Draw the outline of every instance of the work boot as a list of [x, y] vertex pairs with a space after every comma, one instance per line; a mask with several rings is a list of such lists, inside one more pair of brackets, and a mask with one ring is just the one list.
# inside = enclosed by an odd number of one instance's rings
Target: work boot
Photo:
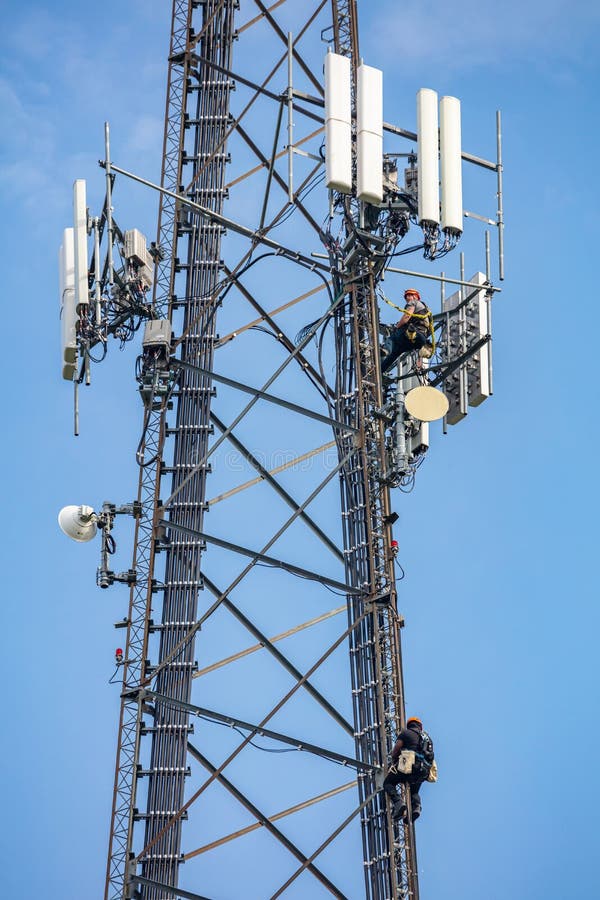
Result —
[[396, 821], [402, 819], [404, 819], [407, 813], [407, 807], [399, 800], [394, 802], [392, 809], [392, 818]]
[[382, 395], [385, 403], [386, 401], [393, 392], [395, 388], [396, 377], [390, 373], [383, 373], [382, 376]]

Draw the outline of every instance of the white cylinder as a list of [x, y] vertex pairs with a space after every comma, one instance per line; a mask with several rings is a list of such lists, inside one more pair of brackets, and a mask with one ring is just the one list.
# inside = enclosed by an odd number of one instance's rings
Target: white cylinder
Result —
[[455, 234], [460, 234], [463, 230], [461, 138], [461, 117], [460, 102], [457, 98], [449, 96], [443, 96], [440, 102], [440, 153], [441, 175], [441, 224], [443, 230]]
[[368, 131], [381, 136], [383, 135], [383, 74], [381, 70], [360, 63], [357, 70], [357, 131]]
[[362, 64], [357, 68], [357, 195], [359, 200], [376, 204], [383, 200], [383, 74], [381, 70]]
[[326, 154], [326, 183], [328, 188], [345, 193], [352, 193], [352, 147], [351, 124], [351, 73], [350, 58], [329, 52], [325, 58], [325, 132]]
[[60, 301], [61, 335], [61, 355], [62, 375], [65, 380], [72, 380], [76, 368], [77, 354], [76, 323], [78, 318], [76, 309], [75, 296], [74, 238], [73, 228], [66, 228], [63, 234], [63, 242], [59, 251], [59, 279]]
[[425, 223], [438, 224], [440, 220], [439, 203], [438, 144], [438, 102], [437, 93], [433, 90], [424, 88], [417, 91], [417, 144], [418, 166], [418, 214], [419, 224]]
[[329, 189], [349, 194], [352, 190], [352, 156], [351, 125], [331, 118], [326, 123], [326, 184]]
[[382, 164], [383, 158], [383, 141], [382, 137], [367, 131], [363, 131], [358, 133], [357, 144], [357, 195], [359, 200], [374, 204], [380, 203], [383, 198]]
[[73, 195], [74, 239], [75, 283], [75, 301], [77, 306], [89, 303], [88, 274], [87, 225], [86, 184], [84, 179], [79, 179], [74, 182]]

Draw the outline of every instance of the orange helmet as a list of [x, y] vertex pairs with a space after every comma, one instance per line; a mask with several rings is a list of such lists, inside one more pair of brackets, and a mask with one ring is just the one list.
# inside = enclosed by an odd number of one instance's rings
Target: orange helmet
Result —
[[413, 288], [408, 288], [410, 289], [405, 290], [404, 295], [405, 300], [409, 294], [417, 295], [416, 296], [419, 301], [420, 299], [420, 294], [418, 290]]
[[415, 717], [410, 717], [407, 721], [407, 725], [408, 727], [411, 723], [415, 723], [421, 728], [423, 727], [422, 722], [419, 718]]

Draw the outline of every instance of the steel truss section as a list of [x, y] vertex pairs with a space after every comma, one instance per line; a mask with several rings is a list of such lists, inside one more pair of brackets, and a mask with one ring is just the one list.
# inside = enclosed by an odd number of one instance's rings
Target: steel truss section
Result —
[[[365, 600], [370, 609], [360, 628], [352, 632], [350, 648], [356, 748], [357, 758], [383, 769], [394, 742], [394, 736], [405, 717], [400, 643], [393, 556], [391, 549], [390, 502], [389, 489], [385, 484], [384, 428], [381, 419], [373, 414], [382, 407], [378, 343], [379, 325], [373, 277], [368, 260], [364, 258], [348, 276], [347, 287], [351, 301], [336, 316], [336, 342], [338, 357], [337, 416], [360, 428], [364, 443], [353, 452], [343, 471], [342, 496], [347, 581], [362, 589], [367, 597], [349, 599], [349, 613], [351, 622], [364, 613]], [[359, 792], [365, 807], [361, 820], [362, 826], [367, 896], [373, 900], [385, 897], [418, 897], [418, 881], [413, 827], [393, 824], [382, 793], [377, 793], [375, 775], [360, 773]], [[343, 438], [338, 438], [340, 453], [349, 448]]]
[[[357, 255], [350, 270], [315, 262], [310, 252], [320, 248], [326, 191], [312, 192], [321, 178], [322, 104], [321, 67], [327, 41], [358, 64], [357, 2], [244, 2], [240, 11], [235, 0], [173, 0], [158, 233], [163, 258], [157, 269], [153, 312], [171, 321], [174, 337], [173, 389], [147, 404], [138, 496], [144, 511], [137, 524], [134, 560], [138, 583], [131, 589], [105, 899], [238, 896], [240, 881], [223, 882], [223, 872], [235, 872], [239, 840], [252, 841], [258, 868], [243, 875], [246, 896], [320, 896], [418, 899], [414, 830], [391, 821], [380, 787], [395, 733], [405, 717], [388, 488], [385, 484], [385, 426], [374, 413], [383, 405], [378, 357], [377, 269], [368, 253]], [[325, 616], [331, 590], [346, 597], [348, 621], [342, 630]], [[304, 837], [274, 822], [284, 815], [313, 815]], [[250, 656], [236, 652], [240, 633], [248, 631], [264, 650]], [[278, 466], [276, 452], [292, 452], [313, 468]], [[337, 778], [340, 765], [357, 772], [358, 796]], [[287, 130], [294, 144], [278, 153], [286, 108], [294, 113]], [[293, 151], [295, 171], [293, 188], [277, 164]], [[278, 647], [265, 635], [285, 628], [295, 645]], [[357, 223], [358, 210], [349, 202], [343, 216], [347, 237]], [[205, 488], [210, 475], [223, 502], [209, 508]], [[334, 431], [336, 460], [302, 450], [329, 446]], [[304, 300], [268, 314], [292, 290]], [[239, 471], [260, 476], [239, 490]], [[311, 616], [310, 638], [293, 625]], [[229, 334], [222, 344], [217, 333], [217, 312]], [[260, 751], [292, 752], [292, 761]], [[224, 816], [233, 834], [221, 840]], [[217, 653], [227, 665], [206, 665]], [[252, 395], [240, 411], [240, 395]], [[205, 668], [197, 673], [196, 652]]]
[[334, 44], [335, 52], [351, 58], [356, 67], [359, 56], [357, 0], [339, 0], [332, 4]]
[[[185, 81], [180, 114], [179, 167], [189, 184], [187, 196], [218, 214], [223, 211], [226, 157], [215, 149], [222, 143], [229, 119], [230, 81], [196, 62], [195, 52], [226, 68], [230, 67], [233, 38], [233, 2], [205, 2], [198, 34], [193, 31], [192, 3], [188, 12], [188, 29], [185, 48], [171, 60], [182, 69]], [[157, 700], [154, 705], [152, 742], [147, 789], [147, 809], [153, 813], [146, 820], [144, 843], [153, 849], [142, 858], [142, 876], [165, 884], [177, 884], [181, 853], [181, 820], [165, 832], [164, 825], [183, 804], [187, 765], [188, 714]], [[213, 365], [214, 321], [218, 299], [214, 295], [220, 268], [221, 228], [175, 205], [176, 252], [171, 253], [173, 276], [185, 271], [185, 295], [181, 304], [175, 293], [170, 298], [171, 321], [175, 323], [174, 308], [182, 305], [182, 336], [179, 352], [180, 361], [211, 370]], [[162, 616], [155, 683], [159, 693], [184, 701], [190, 699], [194, 643], [188, 641], [174, 659], [169, 659], [174, 648], [184, 641], [197, 617], [198, 593], [201, 586], [200, 560], [205, 541], [198, 537], [190, 537], [178, 544], [174, 539], [165, 551]], [[173, 438], [173, 472], [171, 494], [178, 493], [178, 506], [169, 508], [169, 519], [175, 525], [202, 531], [207, 469], [198, 469], [196, 460], [207, 452], [209, 419], [212, 386], [210, 375], [184, 368], [177, 378], [178, 399]], [[158, 900], [158, 891], [147, 895]]]

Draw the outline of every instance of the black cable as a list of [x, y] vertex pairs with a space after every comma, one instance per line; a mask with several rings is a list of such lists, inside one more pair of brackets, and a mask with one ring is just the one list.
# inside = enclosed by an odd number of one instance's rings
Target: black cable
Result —
[[[136, 450], [136, 462], [140, 468], [146, 468], [155, 463], [162, 453], [165, 437], [164, 433], [161, 434], [158, 447], [156, 452], [150, 460], [143, 461], [143, 456], [142, 449], [148, 429], [155, 393], [153, 381], [152, 393], [147, 408], [143, 426], [142, 434]], [[176, 375], [172, 380], [167, 392], [163, 400], [162, 409], [166, 407], [178, 383], [178, 379]]]
[[316, 574], [313, 576], [307, 575], [303, 575], [300, 573], [291, 571], [284, 566], [273, 563], [260, 562], [256, 562], [255, 565], [265, 567], [281, 569], [296, 577], [306, 580], [313, 581], [319, 583], [336, 596], [347, 597], [346, 593], [334, 589], [320, 581], [320, 577]]
[[106, 358], [108, 350], [107, 343], [106, 341], [103, 341], [103, 352], [101, 357], [97, 358], [93, 356], [89, 349], [86, 349], [85, 354], [88, 359], [92, 362], [97, 364], [102, 362]]
[[[217, 719], [198, 713], [197, 717], [211, 724], [219, 725], [235, 731], [243, 737], [245, 737], [245, 733], [243, 730], [233, 723], [223, 722]], [[258, 744], [251, 740], [247, 742], [254, 747], [265, 752], [278, 753], [298, 752], [302, 749], [300, 747], [282, 748], [267, 748]]]
[[[284, 748], [268, 748], [256, 743], [252, 739], [247, 742], [252, 746], [264, 752], [273, 753], [307, 752], [303, 746]], [[244, 731], [236, 725], [232, 723], [223, 722], [201, 714], [197, 714], [197, 717], [212, 724], [216, 724], [236, 731], [240, 736], [245, 737], [246, 735]], [[339, 765], [345, 765], [341, 761], [330, 759], [329, 762], [333, 762]], [[273, 740], [277, 740], [275, 737]]]
[[396, 566], [396, 567], [400, 570], [401, 574], [399, 578], [396, 579], [396, 581], [400, 581], [404, 580], [406, 574], [404, 569], [396, 557], [394, 561]]
[[317, 172], [313, 177], [296, 196], [295, 202], [290, 204], [289, 208], [282, 210], [280, 217], [270, 224], [268, 231], [271, 231], [288, 221], [293, 214], [298, 210], [297, 202], [302, 201], [312, 192], [316, 186], [324, 180], [325, 176], [325, 172]]

